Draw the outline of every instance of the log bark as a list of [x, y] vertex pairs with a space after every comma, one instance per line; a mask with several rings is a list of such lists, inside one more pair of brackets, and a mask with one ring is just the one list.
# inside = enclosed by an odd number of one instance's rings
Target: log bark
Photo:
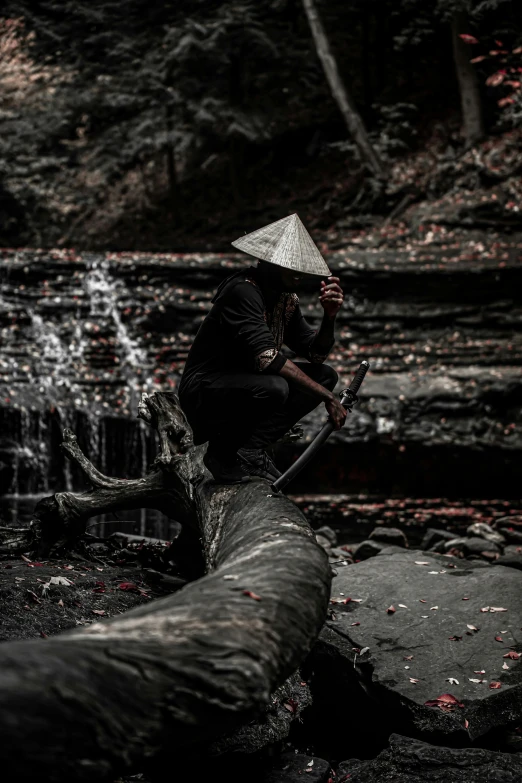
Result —
[[461, 12], [454, 14], [451, 25], [453, 55], [460, 93], [463, 133], [467, 147], [471, 146], [485, 136], [480, 91], [476, 72], [470, 61], [470, 46], [460, 38], [460, 33], [465, 32], [465, 25], [466, 15]]
[[336, 60], [333, 54], [314, 0], [303, 0], [303, 4], [315, 44], [317, 53], [320, 60], [331, 91], [351, 135], [360, 151], [362, 159], [367, 162], [372, 172], [380, 179], [385, 179], [385, 171], [382, 163], [370, 142], [362, 119], [354, 104], [340, 75]]
[[46, 511], [35, 525], [40, 546], [56, 546], [72, 540], [90, 516], [111, 510], [141, 506], [160, 507], [183, 523], [198, 528], [208, 573], [176, 593], [109, 620], [48, 639], [4, 644], [0, 649], [1, 746], [0, 764], [5, 780], [104, 781], [139, 768], [162, 753], [170, 753], [212, 741], [257, 716], [269, 702], [270, 696], [295, 670], [318, 635], [326, 615], [331, 576], [327, 558], [301, 512], [287, 497], [272, 494], [269, 483], [261, 478], [242, 485], [217, 485], [202, 464], [203, 447], [193, 447], [189, 428], [174, 394], [158, 393], [143, 400], [139, 414], [159, 430], [161, 450], [150, 473], [141, 480], [125, 481], [104, 476], [85, 458], [71, 432], [66, 432], [64, 448], [82, 467], [93, 483], [92, 491], [84, 494], [60, 493], [47, 503]]

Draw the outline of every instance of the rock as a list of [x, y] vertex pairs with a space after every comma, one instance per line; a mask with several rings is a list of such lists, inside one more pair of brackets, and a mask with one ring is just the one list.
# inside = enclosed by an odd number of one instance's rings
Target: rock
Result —
[[367, 540], [360, 543], [353, 551], [352, 556], [355, 561], [361, 561], [366, 560], [379, 554], [384, 547], [379, 542]]
[[320, 758], [301, 754], [286, 753], [281, 756], [276, 765], [267, 773], [260, 778], [259, 783], [327, 783], [331, 774], [331, 769], [328, 762]]
[[424, 552], [430, 549], [439, 542], [450, 540], [455, 537], [454, 533], [446, 530], [432, 528], [428, 528], [425, 534], [420, 547]]
[[316, 530], [315, 533], [316, 537], [321, 536], [329, 541], [330, 546], [336, 546], [337, 542], [337, 534], [330, 526], [324, 525]]
[[[462, 732], [473, 739], [497, 726], [506, 726], [522, 713], [522, 658], [510, 660], [502, 657], [513, 648], [522, 652], [519, 629], [522, 625], [522, 574], [514, 568], [492, 567], [481, 562], [456, 560], [435, 554], [403, 551], [385, 557], [373, 558], [341, 570], [332, 583], [332, 600], [343, 594], [352, 598], [347, 604], [337, 603], [319, 638], [342, 658], [332, 687], [338, 700], [348, 699], [353, 709], [358, 711], [355, 699], [375, 699], [374, 715], [385, 712], [399, 716], [406, 726], [421, 733], [440, 732], [441, 736]], [[424, 704], [446, 693], [452, 694], [462, 706], [455, 706], [449, 711]], [[489, 688], [491, 682], [500, 682], [500, 688]], [[346, 693], [340, 690], [344, 677]], [[457, 682], [449, 683], [447, 678], [454, 678]], [[329, 688], [323, 679], [322, 689]], [[506, 661], [509, 669], [502, 668]]]
[[335, 532], [331, 527], [327, 526], [322, 526], [315, 531], [316, 539], [319, 545], [323, 547], [328, 554], [330, 554], [331, 550], [337, 543], [337, 536]]
[[344, 562], [349, 563], [353, 562], [352, 554], [344, 548], [336, 547], [331, 548], [329, 554], [330, 562], [334, 563]]
[[514, 514], [506, 516], [497, 518], [494, 523], [492, 527], [496, 530], [500, 530], [504, 528], [509, 528], [518, 529], [522, 532], [522, 514]]
[[502, 545], [505, 541], [505, 537], [501, 534], [493, 530], [491, 526], [482, 522], [475, 522], [467, 528], [467, 535], [470, 537], [480, 537], [497, 544]]
[[369, 539], [373, 541], [377, 541], [380, 543], [389, 544], [406, 548], [408, 547], [408, 541], [404, 532], [397, 528], [390, 528], [382, 526], [378, 526], [369, 534]]
[[464, 541], [464, 551], [466, 555], [481, 555], [485, 552], [492, 553], [501, 553], [502, 549], [499, 545], [491, 541], [486, 541], [482, 538], [476, 537], [471, 538], [466, 538]]
[[338, 767], [336, 780], [342, 783], [345, 779], [351, 783], [390, 783], [394, 781], [406, 783], [484, 783], [488, 780], [492, 783], [518, 783], [522, 778], [522, 758], [520, 754], [500, 753], [480, 748], [451, 748], [434, 746], [418, 740], [392, 733], [389, 739], [389, 748], [383, 751], [374, 759], [366, 761], [353, 760], [342, 762]]
[[461, 538], [453, 539], [444, 543], [444, 550], [447, 552], [451, 550], [456, 550], [461, 551], [466, 555], [476, 555], [480, 556], [484, 552], [500, 553], [501, 551], [500, 547], [496, 544], [490, 541], [486, 541], [482, 538], [475, 537], [473, 538]]
[[504, 554], [495, 559], [493, 562], [494, 565], [502, 565], [508, 567], [514, 568], [522, 571], [522, 554]]

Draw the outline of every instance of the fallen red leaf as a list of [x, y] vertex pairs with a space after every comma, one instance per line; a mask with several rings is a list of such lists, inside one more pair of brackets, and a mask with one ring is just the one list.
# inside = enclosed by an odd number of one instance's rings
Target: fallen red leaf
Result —
[[396, 612], [396, 610], [394, 606], [392, 605], [386, 610], [388, 614], [392, 614]]
[[254, 593], [254, 592], [247, 590], [243, 590], [243, 595], [245, 595], [252, 598], [257, 601], [261, 601], [261, 597]]
[[470, 44], [478, 44], [478, 40], [473, 36], [469, 34], [459, 34], [459, 36], [465, 43]]
[[494, 682], [490, 682], [489, 687], [491, 689], [499, 689], [502, 687], [502, 683], [498, 681], [492, 681]]
[[454, 641], [460, 641], [464, 637], [455, 635], [451, 637], [448, 637], [449, 640]]
[[425, 706], [438, 707], [444, 711], [453, 711], [455, 707], [463, 708], [464, 704], [460, 702], [451, 694], [443, 694], [434, 700], [430, 700], [425, 702]]
[[92, 612], [97, 615], [105, 615], [105, 610], [101, 610], [93, 609]]
[[521, 654], [514, 651], [511, 651], [503, 655], [503, 658], [509, 658], [515, 660], [519, 659], [521, 656]]
[[503, 640], [501, 636], [495, 636], [495, 640], [499, 642], [503, 642]]
[[133, 590], [138, 591], [139, 589], [137, 585], [133, 583], [129, 582], [123, 582], [118, 585], [119, 589], [127, 591]]

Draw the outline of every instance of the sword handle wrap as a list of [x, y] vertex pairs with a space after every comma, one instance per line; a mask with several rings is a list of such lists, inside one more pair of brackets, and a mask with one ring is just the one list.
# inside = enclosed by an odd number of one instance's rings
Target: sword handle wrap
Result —
[[362, 361], [358, 370], [349, 387], [352, 392], [356, 394], [359, 389], [370, 366], [368, 361]]
[[348, 388], [343, 390], [340, 394], [341, 404], [350, 409], [358, 402], [357, 392], [361, 385], [370, 366], [369, 361], [363, 360], [350, 385]]

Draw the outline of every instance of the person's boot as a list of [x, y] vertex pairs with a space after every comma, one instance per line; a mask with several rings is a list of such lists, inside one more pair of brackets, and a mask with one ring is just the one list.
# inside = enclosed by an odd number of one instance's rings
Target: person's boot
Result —
[[238, 454], [244, 470], [251, 476], [259, 476], [272, 482], [283, 474], [277, 468], [264, 449], [260, 448], [256, 449], [250, 448], [239, 448]]
[[223, 453], [209, 446], [203, 457], [203, 461], [217, 483], [224, 484], [236, 484], [248, 482], [250, 477], [244, 468], [242, 462], [238, 459], [237, 454]]

